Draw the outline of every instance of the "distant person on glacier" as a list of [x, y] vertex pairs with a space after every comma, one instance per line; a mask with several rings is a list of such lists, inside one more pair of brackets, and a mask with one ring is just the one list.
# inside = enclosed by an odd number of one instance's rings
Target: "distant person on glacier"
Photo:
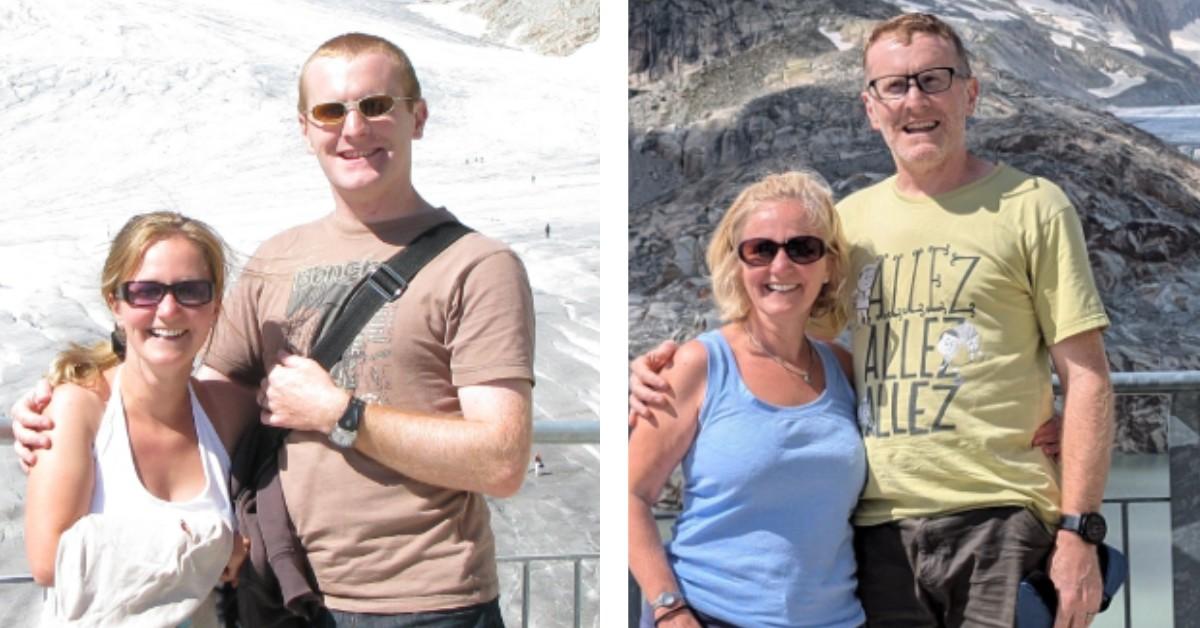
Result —
[[[317, 221], [291, 228], [262, 244], [227, 299], [199, 377], [221, 403], [218, 412], [253, 422], [292, 429], [278, 456], [282, 491], [306, 563], [293, 575], [315, 588], [319, 608], [300, 607], [305, 617], [286, 614], [278, 599], [240, 596], [242, 625], [352, 625], [363, 620], [399, 625], [501, 627], [494, 540], [484, 495], [509, 496], [521, 487], [531, 452], [534, 312], [527, 275], [518, 257], [504, 245], [474, 232], [465, 235], [428, 264], [399, 299], [380, 309], [330, 374], [304, 356], [334, 311], [358, 281], [430, 226], [455, 219], [449, 211], [426, 202], [412, 182], [413, 141], [421, 138], [429, 113], [414, 69], [404, 51], [378, 36], [351, 33], [326, 41], [307, 59], [300, 74], [297, 122], [306, 146], [316, 157], [333, 192], [333, 211]], [[37, 431], [47, 423], [33, 413], [45, 400], [36, 393], [13, 407], [18, 452], [27, 465], [36, 463], [33, 450], [49, 444]], [[256, 558], [253, 545], [242, 580]]]
[[[1045, 564], [1059, 596], [1056, 627], [1088, 626], [1102, 601], [1097, 549], [1106, 529], [1099, 511], [1108, 470], [1113, 430], [1111, 386], [1101, 333], [1109, 322], [1093, 282], [1079, 218], [1067, 197], [1051, 182], [981, 158], [967, 150], [966, 121], [975, 108], [981, 90], [959, 36], [943, 20], [928, 14], [904, 14], [876, 26], [865, 45], [862, 99], [871, 126], [882, 134], [896, 164], [896, 175], [841, 200], [838, 208], [851, 245], [852, 349], [858, 420], [868, 453], [868, 480], [854, 516], [859, 592], [870, 626], [1013, 626], [1018, 584], [1027, 572]], [[664, 380], [656, 373], [673, 358], [674, 344], [666, 343], [633, 361], [631, 421], [644, 420], [646, 406], [664, 403]], [[1050, 362], [1063, 382], [1062, 467], [1029, 444], [1036, 427], [1051, 416]]]

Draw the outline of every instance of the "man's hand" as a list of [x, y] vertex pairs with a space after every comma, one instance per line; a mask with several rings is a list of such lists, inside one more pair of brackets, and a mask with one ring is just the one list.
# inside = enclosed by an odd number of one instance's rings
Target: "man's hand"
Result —
[[267, 378], [263, 380], [259, 394], [260, 418], [263, 424], [303, 431], [315, 431], [329, 434], [347, 406], [350, 395], [335, 384], [328, 373], [316, 362], [308, 358], [280, 352], [279, 363], [269, 371]]
[[238, 533], [234, 533], [234, 540], [230, 558], [221, 575], [219, 581], [220, 584], [231, 583], [235, 588], [238, 584], [238, 575], [242, 564], [248, 554], [251, 542], [249, 538], [245, 537]]
[[53, 420], [41, 414], [49, 404], [52, 394], [52, 388], [47, 380], [40, 378], [31, 392], [15, 401], [9, 413], [13, 420], [12, 427], [14, 439], [13, 446], [22, 470], [26, 475], [37, 462], [36, 449], [50, 449], [51, 441], [48, 433], [53, 427]]
[[667, 400], [663, 393], [668, 387], [667, 382], [659, 374], [672, 359], [678, 347], [674, 341], [667, 340], [648, 352], [639, 356], [631, 363], [629, 411], [628, 421], [630, 428], [634, 426], [639, 418], [644, 419], [650, 418], [649, 405], [661, 404]]
[[1057, 463], [1061, 449], [1062, 425], [1062, 416], [1056, 413], [1036, 430], [1030, 446], [1040, 448], [1047, 457]]
[[1059, 530], [1056, 535], [1056, 544], [1051, 556], [1049, 574], [1058, 594], [1058, 604], [1054, 628], [1083, 628], [1089, 625], [1098, 611], [1102, 600], [1102, 585], [1097, 548], [1085, 541], [1074, 532]]

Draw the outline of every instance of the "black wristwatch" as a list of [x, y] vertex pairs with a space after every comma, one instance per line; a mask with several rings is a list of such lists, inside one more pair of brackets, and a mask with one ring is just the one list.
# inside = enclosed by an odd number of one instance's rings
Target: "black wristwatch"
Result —
[[358, 435], [358, 430], [365, 408], [365, 402], [352, 395], [343, 414], [335, 425], [329, 436], [330, 441], [338, 448], [345, 449], [352, 447]]
[[1094, 545], [1099, 545], [1104, 541], [1107, 531], [1106, 519], [1099, 513], [1092, 512], [1079, 514], [1064, 514], [1058, 528], [1076, 533], [1085, 541]]

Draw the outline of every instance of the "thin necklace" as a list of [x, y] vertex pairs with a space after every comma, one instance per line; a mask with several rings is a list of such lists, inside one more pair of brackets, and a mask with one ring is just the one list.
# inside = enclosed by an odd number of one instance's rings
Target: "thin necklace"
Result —
[[[786, 370], [801, 377], [806, 384], [811, 384], [811, 379], [808, 371], [788, 361], [768, 350], [762, 345], [750, 329], [748, 325], [743, 321], [741, 324], [752, 346], [758, 351], [766, 355]], [[808, 349], [807, 354], [809, 364], [812, 364], [812, 343], [809, 341], [805, 343]]]

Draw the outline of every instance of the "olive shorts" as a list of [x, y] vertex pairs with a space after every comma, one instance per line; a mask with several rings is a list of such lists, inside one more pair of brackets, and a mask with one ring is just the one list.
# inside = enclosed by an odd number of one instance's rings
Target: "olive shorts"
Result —
[[855, 528], [855, 547], [858, 566], [858, 595], [865, 609], [868, 627], [936, 627], [979, 626], [1011, 628], [1015, 621], [1015, 609], [1019, 584], [1025, 575], [1043, 563], [1054, 544], [1054, 535], [1030, 510], [1019, 507], [999, 507], [967, 511], [939, 517], [903, 519], [879, 525]]

